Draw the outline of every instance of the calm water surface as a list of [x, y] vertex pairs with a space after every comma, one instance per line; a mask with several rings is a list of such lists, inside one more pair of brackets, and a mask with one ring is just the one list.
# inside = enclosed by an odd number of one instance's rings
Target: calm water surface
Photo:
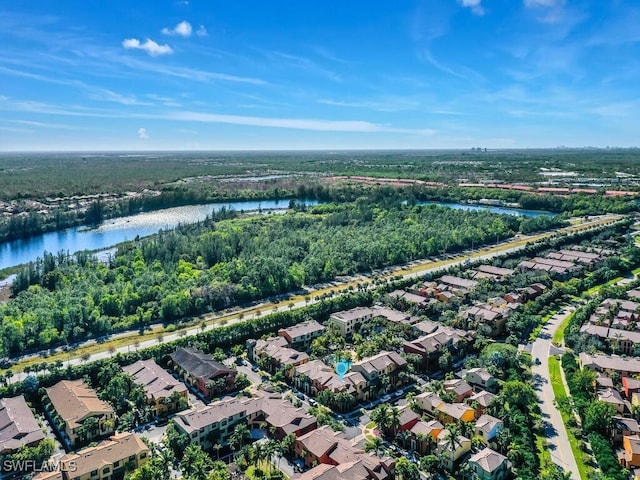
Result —
[[[55, 253], [61, 250], [73, 253], [84, 250], [98, 250], [108, 248], [125, 241], [153, 234], [162, 229], [174, 228], [179, 224], [195, 223], [204, 220], [207, 216], [224, 208], [239, 211], [286, 209], [289, 205], [289, 199], [277, 200], [241, 201], [177, 207], [108, 220], [95, 229], [88, 230], [83, 226], [44, 234], [24, 240], [18, 240], [0, 244], [0, 269], [26, 263], [42, 256], [44, 251]], [[317, 200], [305, 200], [304, 204], [311, 205], [319, 204]]]

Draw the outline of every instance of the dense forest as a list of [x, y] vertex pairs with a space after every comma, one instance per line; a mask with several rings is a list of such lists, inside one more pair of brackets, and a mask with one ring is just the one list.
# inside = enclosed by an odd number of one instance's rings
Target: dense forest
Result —
[[114, 259], [105, 264], [87, 255], [46, 254], [42, 261], [29, 265], [19, 273], [13, 285], [15, 298], [0, 308], [0, 350], [4, 355], [84, 339], [91, 335], [100, 336], [119, 329], [144, 326], [157, 321], [166, 322], [263, 298], [345, 275], [401, 263], [506, 239], [518, 232], [549, 228], [562, 223], [557, 217], [521, 217], [455, 210], [431, 205], [412, 205], [388, 196], [384, 202], [362, 197], [351, 203], [321, 205], [282, 215], [260, 215], [236, 218], [233, 212], [222, 212], [209, 221], [160, 233], [156, 236], [121, 245]]

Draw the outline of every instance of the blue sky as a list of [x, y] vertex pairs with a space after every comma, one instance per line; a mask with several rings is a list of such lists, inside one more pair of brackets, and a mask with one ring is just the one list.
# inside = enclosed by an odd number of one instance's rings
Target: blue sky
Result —
[[0, 151], [28, 150], [285, 149], [404, 148], [513, 148], [571, 146], [634, 146], [640, 144], [640, 6], [637, 0], [372, 0], [274, 1], [154, 0], [93, 2], [81, 1], [3, 0], [0, 6]]

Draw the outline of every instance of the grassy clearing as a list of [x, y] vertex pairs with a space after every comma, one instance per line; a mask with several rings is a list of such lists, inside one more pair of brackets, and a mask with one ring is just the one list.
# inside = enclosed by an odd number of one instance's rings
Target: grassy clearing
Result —
[[[580, 474], [580, 478], [584, 480], [588, 478], [588, 472], [587, 467], [584, 461], [584, 455], [581, 449], [580, 450], [578, 440], [568, 426], [569, 417], [566, 413], [559, 409], [568, 437], [571, 448]], [[561, 367], [560, 363], [556, 357], [549, 357], [549, 364], [550, 378], [556, 402], [561, 400], [567, 397], [567, 393], [563, 384], [561, 374]]]
[[553, 344], [558, 346], [562, 344], [565, 330], [569, 323], [573, 317], [575, 312], [571, 312], [565, 319], [561, 324], [554, 334], [552, 340]]

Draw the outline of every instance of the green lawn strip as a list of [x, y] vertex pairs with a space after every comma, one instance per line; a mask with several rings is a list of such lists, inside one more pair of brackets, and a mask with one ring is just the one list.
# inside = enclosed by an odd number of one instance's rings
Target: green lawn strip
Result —
[[554, 334], [552, 338], [552, 343], [557, 346], [561, 345], [564, 337], [564, 332], [569, 323], [573, 317], [575, 312], [571, 312], [566, 318], [560, 325], [557, 330]]
[[[581, 479], [585, 480], [588, 478], [587, 473], [587, 467], [584, 462], [583, 453], [579, 446], [578, 440], [568, 426], [569, 417], [561, 410], [559, 410], [568, 436], [569, 441], [580, 475]], [[550, 379], [554, 393], [555, 398], [557, 402], [562, 399], [567, 397], [567, 393], [563, 384], [560, 371], [561, 365], [556, 357], [549, 357], [549, 363]]]
[[551, 456], [550, 450], [545, 436], [540, 435], [536, 435], [536, 447], [538, 451], [539, 458], [540, 464], [541, 469], [546, 465], [552, 461]]

